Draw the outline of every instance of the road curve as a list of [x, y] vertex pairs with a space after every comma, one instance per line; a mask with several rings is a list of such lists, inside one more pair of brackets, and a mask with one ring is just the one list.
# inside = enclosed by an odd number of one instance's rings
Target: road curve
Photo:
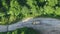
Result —
[[[15, 30], [19, 28], [27, 27], [31, 27], [40, 31], [44, 34], [58, 34], [56, 33], [60, 34], [60, 20], [52, 18], [27, 18], [29, 19], [25, 19], [14, 24], [8, 25], [0, 25], [0, 32], [3, 32]], [[8, 30], [7, 28], [8, 26]]]

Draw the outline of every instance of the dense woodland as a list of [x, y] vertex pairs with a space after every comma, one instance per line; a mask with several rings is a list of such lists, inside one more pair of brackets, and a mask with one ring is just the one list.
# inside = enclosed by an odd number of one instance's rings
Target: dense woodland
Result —
[[27, 17], [31, 17], [42, 16], [47, 16], [56, 17], [60, 17], [60, 0], [0, 0], [0, 24], [10, 24], [22, 19]]

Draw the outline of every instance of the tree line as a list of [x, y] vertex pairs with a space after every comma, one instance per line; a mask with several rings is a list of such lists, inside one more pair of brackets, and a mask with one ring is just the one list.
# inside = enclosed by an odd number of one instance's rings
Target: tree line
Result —
[[30, 17], [43, 16], [43, 15], [48, 16], [52, 16], [50, 17], [54, 16], [52, 17], [58, 17], [56, 16], [60, 17], [60, 0], [0, 0], [0, 24], [8, 24], [13, 23], [17, 21], [22, 19], [23, 18]]

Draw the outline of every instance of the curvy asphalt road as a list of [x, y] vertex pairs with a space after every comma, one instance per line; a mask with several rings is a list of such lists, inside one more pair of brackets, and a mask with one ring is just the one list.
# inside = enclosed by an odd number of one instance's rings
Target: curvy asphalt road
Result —
[[[26, 18], [28, 19], [23, 19], [23, 20], [18, 22], [14, 24], [8, 25], [0, 25], [0, 32], [3, 32], [15, 30], [19, 28], [27, 27], [31, 27], [40, 31], [44, 34], [60, 34], [60, 20], [59, 19], [49, 18]], [[8, 28], [7, 29], [7, 27], [8, 27]]]

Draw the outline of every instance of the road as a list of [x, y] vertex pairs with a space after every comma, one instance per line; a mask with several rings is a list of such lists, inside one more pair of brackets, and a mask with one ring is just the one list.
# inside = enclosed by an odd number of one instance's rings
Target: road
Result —
[[60, 20], [52, 18], [26, 18], [28, 19], [23, 19], [23, 20], [18, 22], [14, 24], [8, 25], [0, 25], [0, 32], [6, 32], [7, 31], [7, 27], [8, 27], [8, 31], [17, 30], [15, 29], [26, 27], [31, 27], [38, 30], [42, 32], [42, 34], [60, 34]]

